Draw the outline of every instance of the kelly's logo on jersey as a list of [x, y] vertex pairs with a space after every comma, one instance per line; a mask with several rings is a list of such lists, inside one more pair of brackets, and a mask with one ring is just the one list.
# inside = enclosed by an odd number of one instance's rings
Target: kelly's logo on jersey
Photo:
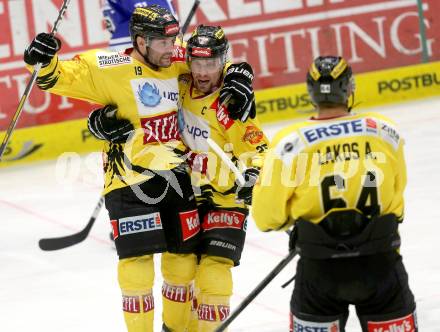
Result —
[[200, 232], [200, 222], [198, 212], [197, 210], [191, 210], [193, 211], [179, 212], [179, 216], [181, 223], [183, 241], [185, 241], [191, 238]]
[[315, 143], [321, 141], [330, 139], [336, 137], [340, 137], [357, 135], [361, 135], [364, 131], [363, 120], [361, 119], [354, 120], [341, 122], [324, 125], [319, 125], [311, 128], [307, 128], [301, 129], [302, 134], [308, 143]]
[[221, 210], [219, 211], [212, 211], [205, 215], [203, 223], [203, 229], [206, 230], [217, 228], [226, 228], [243, 229], [244, 223], [246, 218], [244, 214], [238, 212], [232, 211]]
[[226, 105], [220, 104], [219, 99], [218, 97], [214, 102], [210, 107], [210, 108], [215, 110], [216, 112], [216, 116], [219, 123], [227, 130], [233, 125], [234, 121], [234, 120], [229, 117], [229, 112]]
[[379, 332], [407, 332], [416, 331], [417, 324], [415, 319], [415, 315], [411, 314], [404, 317], [386, 321], [380, 322], [376, 322], [368, 321], [368, 331]]
[[122, 218], [118, 220], [112, 220], [113, 232], [114, 240], [120, 236], [143, 232], [159, 230], [162, 229], [162, 225], [159, 211], [154, 213], [130, 217]]

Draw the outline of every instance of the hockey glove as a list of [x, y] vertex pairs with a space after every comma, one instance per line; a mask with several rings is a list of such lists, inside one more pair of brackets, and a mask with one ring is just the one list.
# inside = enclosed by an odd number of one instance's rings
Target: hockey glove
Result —
[[236, 195], [238, 199], [243, 200], [245, 204], [250, 205], [252, 204], [252, 192], [253, 188], [257, 181], [259, 176], [260, 170], [256, 168], [249, 168], [244, 171], [243, 176], [245, 180], [246, 181], [244, 185], [238, 185]]
[[241, 119], [244, 123], [248, 117], [255, 118], [256, 114], [255, 98], [252, 85], [253, 77], [253, 71], [251, 66], [245, 62], [238, 64], [232, 64], [228, 69], [223, 81], [223, 86], [220, 92], [220, 104], [227, 104], [229, 114], [232, 119]]
[[56, 37], [46, 33], [40, 33], [35, 37], [31, 43], [24, 52], [24, 62], [32, 66], [38, 63], [41, 63], [43, 67], [47, 66], [58, 51], [61, 47], [61, 41]]
[[118, 144], [122, 143], [126, 143], [129, 136], [134, 129], [133, 124], [127, 119], [117, 119], [116, 116], [117, 108], [112, 105], [107, 105], [100, 109], [97, 109], [91, 112], [88, 118], [88, 128], [90, 131], [96, 138]]

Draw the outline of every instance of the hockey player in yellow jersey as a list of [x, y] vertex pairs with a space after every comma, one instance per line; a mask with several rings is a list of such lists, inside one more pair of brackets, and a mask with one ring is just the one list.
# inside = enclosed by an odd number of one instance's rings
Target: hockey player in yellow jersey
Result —
[[[218, 157], [208, 151], [207, 138], [211, 138], [220, 145], [227, 147], [234, 162], [240, 155], [246, 165], [257, 166], [261, 164], [261, 153], [267, 148], [267, 142], [255, 119], [255, 103], [252, 85], [252, 69], [247, 63], [229, 64], [227, 72], [225, 68], [228, 43], [221, 28], [200, 26], [195, 31], [188, 44], [187, 61], [191, 69], [191, 75], [182, 75], [179, 81], [180, 104], [179, 119], [179, 126], [185, 142], [192, 151], [188, 151], [185, 156], [192, 169], [194, 184], [199, 188], [197, 197], [203, 228], [202, 243], [198, 251], [202, 255], [196, 280], [199, 305], [195, 304], [195, 314], [189, 331], [211, 331], [229, 314], [229, 300], [232, 289], [231, 267], [239, 262], [245, 236], [247, 208], [243, 202], [237, 203], [235, 199], [235, 191], [239, 189], [234, 183], [234, 178], [228, 168], [221, 168]], [[125, 119], [119, 119], [111, 125], [90, 119], [89, 128], [96, 137], [100, 138], [98, 132], [115, 132], [125, 137], [131, 129], [127, 127]], [[250, 180], [259, 171], [255, 168], [251, 167], [246, 170], [245, 176]], [[190, 238], [195, 234], [191, 222], [186, 234]], [[220, 106], [222, 97], [230, 102], [227, 108]], [[242, 187], [239, 192], [249, 193], [249, 187]], [[93, 113], [106, 113], [107, 106]], [[238, 118], [245, 122], [236, 121]]]
[[289, 247], [299, 253], [295, 285], [291, 301], [291, 331], [319, 330], [324, 331], [345, 331], [349, 304], [354, 305], [364, 332], [400, 330], [417, 331], [414, 297], [409, 287], [407, 274], [398, 251], [400, 243], [397, 225], [403, 221], [404, 211], [404, 191], [406, 184], [406, 169], [403, 150], [404, 141], [394, 122], [379, 113], [350, 113], [349, 98], [354, 94], [354, 83], [351, 68], [342, 57], [326, 56], [315, 59], [307, 75], [307, 86], [309, 94], [319, 114], [306, 121], [294, 124], [280, 131], [270, 144], [258, 182], [254, 188], [252, 213], [257, 226], [262, 231], [283, 230], [295, 224]]
[[118, 53], [99, 50], [88, 51], [68, 61], [59, 61], [57, 54], [62, 42], [48, 34], [39, 34], [25, 51], [24, 60], [30, 67], [40, 61], [43, 66], [37, 79], [37, 84], [42, 90], [107, 106], [102, 110], [92, 112], [89, 118], [89, 128], [93, 128], [95, 136], [106, 141], [104, 148], [104, 162], [105, 180], [104, 191], [106, 207], [109, 213], [119, 260], [118, 269], [118, 279], [122, 294], [122, 307], [128, 332], [144, 332], [153, 331], [154, 301], [152, 291], [154, 276], [153, 253], [163, 253], [161, 268], [164, 281], [162, 289], [164, 331], [185, 331], [188, 324], [197, 259], [194, 253], [199, 241], [200, 228], [196, 204], [186, 165], [183, 158], [186, 148], [181, 141], [177, 125], [178, 75], [190, 72], [184, 57], [184, 49], [175, 47], [174, 43], [179, 31], [178, 22], [168, 10], [154, 6], [136, 8], [132, 15], [130, 25], [133, 48]]
[[[228, 42], [223, 30], [219, 27], [199, 25], [187, 43], [187, 60], [192, 74], [182, 76], [179, 81], [179, 126], [183, 140], [190, 150], [189, 157], [192, 168], [193, 184], [198, 188], [196, 195], [202, 229], [202, 240], [199, 252], [200, 258], [195, 285], [194, 318], [189, 331], [208, 332], [213, 331], [229, 314], [229, 303], [233, 288], [231, 268], [239, 263], [244, 243], [248, 210], [245, 202], [236, 202], [235, 195], [237, 188], [234, 175], [210, 148], [206, 140], [210, 138], [229, 154], [232, 161], [237, 162], [241, 157], [243, 163], [252, 169], [261, 165], [263, 151], [267, 148], [267, 141], [255, 116], [252, 86], [252, 68], [244, 62], [230, 71], [247, 72], [247, 80], [230, 75], [223, 80], [223, 69], [226, 62]], [[244, 123], [231, 118], [228, 108], [234, 108], [233, 103], [226, 107], [220, 103], [220, 88], [223, 84], [228, 86], [230, 80], [238, 80], [243, 90], [238, 92], [231, 89], [224, 90], [231, 94], [247, 95], [246, 99], [252, 101], [248, 108], [250, 116]], [[235, 119], [243, 115], [235, 113]]]

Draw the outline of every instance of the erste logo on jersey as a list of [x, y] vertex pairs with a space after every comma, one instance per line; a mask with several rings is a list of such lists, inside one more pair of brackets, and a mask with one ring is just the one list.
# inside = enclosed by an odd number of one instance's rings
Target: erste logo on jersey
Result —
[[172, 140], [176, 140], [180, 138], [178, 129], [177, 116], [177, 112], [173, 112], [161, 115], [153, 117], [145, 118], [140, 118], [141, 126], [144, 131], [144, 138], [143, 140], [144, 144], [161, 142], [164, 143]]
[[178, 83], [176, 78], [171, 79], [143, 78], [138, 79], [134, 79], [130, 81], [139, 116], [144, 117], [169, 112], [177, 109], [177, 103], [179, 95], [178, 90]]
[[132, 57], [121, 52], [122, 53], [104, 52], [99, 52], [97, 53], [96, 54], [97, 64], [99, 68], [103, 68], [120, 65], [127, 64], [131, 64], [132, 62]]
[[217, 211], [211, 211], [204, 216], [203, 225], [203, 230], [208, 230], [216, 228], [231, 228], [243, 230], [246, 217], [244, 214], [234, 211], [222, 210]]
[[337, 137], [351, 136], [355, 135], [359, 135], [363, 134], [364, 130], [363, 119], [355, 119], [357, 120], [343, 121], [335, 123], [323, 124], [311, 127], [302, 128], [301, 131], [304, 137], [309, 144], [311, 144], [330, 139]]
[[113, 238], [116, 239], [120, 236], [128, 235], [131, 234], [151, 231], [160, 230], [162, 229], [162, 225], [160, 216], [159, 212], [149, 214], [129, 217], [122, 218], [118, 220], [111, 220], [111, 223], [113, 231]]
[[339, 325], [339, 321], [337, 320], [330, 322], [325, 322], [321, 323], [305, 321], [298, 318], [294, 316], [291, 316], [291, 322], [290, 331], [293, 332], [339, 332], [340, 330]]

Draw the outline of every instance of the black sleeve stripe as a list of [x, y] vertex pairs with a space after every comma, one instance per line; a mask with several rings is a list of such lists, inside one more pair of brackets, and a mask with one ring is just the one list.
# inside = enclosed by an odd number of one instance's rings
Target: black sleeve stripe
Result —
[[59, 78], [59, 74], [56, 74], [56, 73], [58, 66], [58, 60], [57, 58], [57, 62], [53, 71], [46, 75], [40, 76], [36, 79], [36, 82], [39, 88], [43, 90], [47, 90], [50, 89], [55, 86]]

